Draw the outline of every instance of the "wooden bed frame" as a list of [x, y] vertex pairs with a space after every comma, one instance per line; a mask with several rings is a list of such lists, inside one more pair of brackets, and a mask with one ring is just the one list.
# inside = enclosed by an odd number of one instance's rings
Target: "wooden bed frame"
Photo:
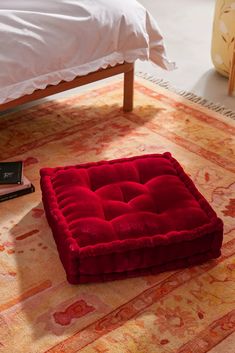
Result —
[[50, 85], [43, 89], [39, 89], [28, 95], [25, 95], [19, 98], [0, 105], [0, 111], [2, 111], [10, 109], [20, 105], [26, 103], [52, 95], [61, 92], [90, 83], [110, 77], [116, 75], [124, 73], [124, 82], [123, 105], [123, 110], [126, 112], [132, 111], [133, 107], [133, 97], [134, 75], [134, 63], [122, 63], [124, 64], [119, 64], [113, 67], [109, 67], [105, 69], [101, 69], [95, 72], [82, 76], [78, 76], [73, 80], [69, 82], [63, 81], [56, 85]]

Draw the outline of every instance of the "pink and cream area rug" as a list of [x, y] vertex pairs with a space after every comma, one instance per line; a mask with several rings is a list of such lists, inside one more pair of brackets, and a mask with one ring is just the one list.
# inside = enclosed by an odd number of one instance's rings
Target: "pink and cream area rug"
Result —
[[[123, 113], [121, 109], [122, 93], [122, 81], [105, 85], [78, 95], [60, 100], [47, 102], [32, 108], [0, 117], [0, 160], [24, 160], [24, 173], [36, 187], [36, 192], [0, 204], [0, 353], [26, 352], [71, 353], [80, 352], [89, 353], [235, 353], [235, 347], [235, 159], [234, 120], [138, 77], [135, 83], [135, 109], [130, 113]], [[44, 214], [39, 183], [39, 169], [47, 166], [52, 167], [152, 153], [162, 153], [168, 150], [179, 162], [224, 222], [224, 238], [221, 257], [198, 266], [160, 274], [97, 284], [71, 285], [67, 282], [52, 235]]]

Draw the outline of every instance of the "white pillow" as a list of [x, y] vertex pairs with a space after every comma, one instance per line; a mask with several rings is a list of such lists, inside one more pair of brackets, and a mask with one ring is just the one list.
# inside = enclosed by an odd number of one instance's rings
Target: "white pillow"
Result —
[[7, 0], [0, 0], [0, 104], [30, 93], [37, 89], [43, 89], [49, 84], [55, 85], [62, 80], [69, 81], [80, 75], [84, 75], [102, 68], [126, 61], [133, 62], [137, 59], [152, 61], [163, 68], [170, 69], [174, 68], [174, 64], [167, 60], [162, 37], [156, 22], [144, 7], [134, 0]]

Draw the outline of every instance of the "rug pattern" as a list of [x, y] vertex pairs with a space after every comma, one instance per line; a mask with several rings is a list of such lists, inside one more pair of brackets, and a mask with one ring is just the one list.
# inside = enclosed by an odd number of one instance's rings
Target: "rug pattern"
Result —
[[[60, 100], [47, 102], [32, 108], [0, 117], [0, 160], [24, 160], [24, 172], [36, 187], [35, 193], [0, 204], [0, 352], [101, 353], [217, 353], [221, 352], [234, 353], [235, 341], [235, 211], [235, 143], [234, 139], [235, 125], [233, 121], [142, 79], [137, 79], [135, 85], [135, 110], [130, 113], [123, 113], [120, 107], [122, 99], [122, 82], [116, 81], [81, 94]], [[150, 153], [162, 153], [168, 150], [179, 161], [201, 192], [224, 221], [225, 233], [221, 257], [200, 266], [148, 276], [113, 282], [73, 286], [67, 283], [51, 232], [44, 215], [39, 184], [39, 169], [46, 166], [71, 165], [85, 162], [126, 157]]]

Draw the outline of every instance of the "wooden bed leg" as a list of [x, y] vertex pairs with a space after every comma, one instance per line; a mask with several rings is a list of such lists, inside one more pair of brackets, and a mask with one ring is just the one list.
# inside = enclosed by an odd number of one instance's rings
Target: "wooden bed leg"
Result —
[[230, 71], [229, 76], [228, 93], [229, 96], [231, 96], [233, 92], [235, 84], [235, 43], [234, 46], [232, 55]]
[[133, 101], [134, 83], [134, 65], [133, 63], [132, 68], [130, 71], [124, 72], [124, 87], [123, 104], [123, 108], [124, 112], [129, 112], [133, 110]]

